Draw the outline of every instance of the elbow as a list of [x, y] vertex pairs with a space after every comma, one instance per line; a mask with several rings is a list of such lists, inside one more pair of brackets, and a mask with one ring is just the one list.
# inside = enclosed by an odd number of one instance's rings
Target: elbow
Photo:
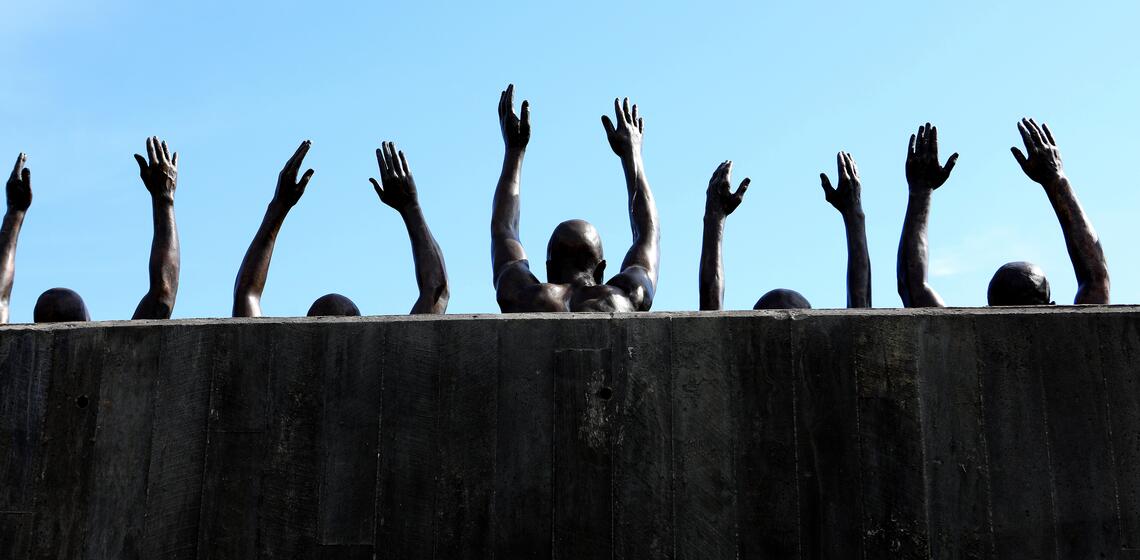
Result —
[[412, 309], [411, 314], [445, 314], [450, 296], [449, 288], [446, 279], [443, 282], [434, 284], [430, 287], [426, 287], [421, 290], [420, 295]]

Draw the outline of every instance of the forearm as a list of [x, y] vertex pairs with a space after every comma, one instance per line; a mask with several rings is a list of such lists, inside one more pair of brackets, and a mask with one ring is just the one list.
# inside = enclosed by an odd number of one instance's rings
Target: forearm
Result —
[[412, 314], [428, 313], [443, 314], [446, 310], [449, 294], [446, 269], [442, 253], [429, 228], [418, 204], [412, 204], [401, 211], [411, 242], [417, 283], [419, 290], [419, 296], [412, 310]]
[[1078, 293], [1074, 303], [1088, 303], [1105, 304], [1109, 303], [1109, 277], [1106, 261], [1097, 235], [1090, 221], [1084, 212], [1067, 178], [1062, 175], [1050, 184], [1044, 186], [1062, 230], [1066, 245], [1078, 282]]
[[527, 258], [519, 240], [520, 199], [521, 169], [525, 150], [507, 148], [505, 155], [501, 175], [496, 188], [493, 204], [491, 225], [492, 247], [492, 262], [493, 280], [497, 281], [498, 275], [502, 267], [512, 262]]
[[178, 286], [180, 259], [179, 243], [173, 204], [171, 200], [154, 197], [152, 201], [152, 210], [154, 231], [149, 263], [149, 290], [136, 312], [135, 319], [158, 319], [169, 318], [173, 308]]
[[520, 209], [520, 191], [522, 163], [525, 154], [525, 150], [508, 149], [505, 154], [501, 174], [495, 192], [491, 227], [493, 236], [518, 239]]
[[927, 268], [928, 250], [926, 233], [932, 195], [928, 193], [912, 193], [908, 202], [899, 252], [897, 272], [902, 299], [905, 307], [921, 307], [940, 306], [941, 302], [937, 295], [927, 285]]
[[846, 234], [847, 246], [847, 307], [852, 308], [872, 308], [871, 287], [871, 270], [865, 230], [865, 217], [861, 207], [843, 213]]
[[628, 193], [628, 202], [633, 240], [633, 244], [623, 263], [623, 268], [635, 265], [644, 266], [649, 272], [656, 285], [659, 254], [659, 225], [656, 205], [645, 173], [643, 161], [638, 151], [631, 156], [622, 157], [622, 161]]
[[704, 228], [699, 276], [700, 310], [721, 310], [723, 306], [724, 280], [722, 257], [722, 249], [723, 231], [725, 218], [721, 216], [710, 216], [707, 212], [704, 221]]
[[15, 255], [18, 238], [26, 211], [10, 209], [4, 214], [3, 223], [0, 227], [0, 323], [9, 323], [9, 307], [12, 288], [14, 283], [15, 267]]
[[277, 235], [289, 209], [273, 201], [268, 208], [261, 224], [243, 259], [235, 284], [233, 317], [256, 317], [261, 315], [260, 300], [265, 285]]

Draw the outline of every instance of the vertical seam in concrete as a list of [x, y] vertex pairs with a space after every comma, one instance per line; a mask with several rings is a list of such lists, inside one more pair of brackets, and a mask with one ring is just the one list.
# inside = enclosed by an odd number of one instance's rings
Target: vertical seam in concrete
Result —
[[[1053, 537], [1055, 558], [1060, 558], [1060, 544], [1058, 538], [1059, 529], [1058, 525], [1059, 521], [1056, 500], [1056, 482], [1055, 469], [1052, 455], [1051, 434], [1049, 424], [1048, 403], [1047, 399], [1045, 377], [1043, 372], [1035, 371], [1039, 382], [1039, 388], [1042, 410], [1042, 423], [1044, 435], [1044, 444], [1047, 457], [1050, 488], [1049, 493], [1053, 525], [1052, 529]], [[1033, 332], [1038, 332], [1039, 321], [1033, 320]]]
[[792, 406], [792, 414], [791, 423], [793, 436], [794, 480], [794, 487], [796, 499], [796, 508], [795, 512], [797, 537], [796, 544], [797, 557], [803, 559], [802, 540], [803, 536], [802, 511], [802, 502], [800, 490], [800, 482], [801, 478], [798, 435], [798, 394], [797, 390], [798, 380], [795, 364], [796, 358], [794, 340], [793, 320], [787, 319], [788, 335], [787, 339], [788, 349], [788, 367], [791, 372]]
[[500, 361], [501, 353], [501, 322], [496, 322], [494, 326], [495, 336], [494, 401], [494, 419], [492, 423], [492, 442], [490, 446], [491, 468], [490, 473], [489, 494], [488, 528], [490, 533], [488, 537], [490, 558], [494, 560], [497, 555], [498, 532], [497, 521], [497, 496], [496, 483], [498, 475], [498, 465], [497, 461], [498, 455], [499, 413], [501, 373]]
[[996, 540], [993, 515], [993, 500], [990, 464], [991, 459], [988, 444], [985, 398], [983, 375], [984, 368], [980, 367], [981, 355], [978, 351], [979, 347], [976, 322], [976, 318], [971, 318], [970, 322], [975, 352], [975, 374], [977, 388], [982, 450], [984, 458], [986, 497], [986, 510], [990, 549], [990, 556], [996, 556]]
[[860, 357], [861, 353], [858, 347], [852, 353], [853, 395], [855, 422], [855, 433], [857, 440], [857, 452], [856, 457], [858, 465], [859, 489], [859, 504], [860, 514], [859, 519], [860, 557], [867, 559], [867, 531], [865, 526], [866, 518], [866, 499], [864, 481], [864, 442], [860, 414]]
[[674, 401], [676, 393], [674, 385], [673, 356], [675, 349], [673, 316], [667, 317], [668, 325], [669, 347], [668, 376], [669, 398], [669, 431], [670, 461], [670, 505], [672, 533], [672, 552], [671, 557], [675, 559], [677, 555], [677, 546], [676, 539], [677, 535], [676, 488], [676, 466], [675, 443], [675, 410]]
[[377, 416], [376, 455], [373, 498], [372, 546], [374, 559], [376, 555], [378, 525], [382, 520], [384, 513], [382, 509], [382, 481], [383, 457], [381, 457], [384, 434], [383, 429], [383, 407], [385, 392], [385, 379], [389, 354], [388, 335], [389, 337], [391, 322], [382, 326], [381, 333], [381, 342], [380, 346], [383, 350], [380, 354], [379, 402]]
[[199, 494], [198, 537], [195, 547], [195, 558], [202, 558], [202, 536], [205, 526], [203, 519], [207, 503], [206, 492], [209, 485], [208, 480], [209, 453], [212, 440], [210, 427], [213, 421], [213, 413], [215, 404], [217, 372], [217, 357], [216, 353], [211, 358], [211, 367], [209, 387], [209, 395], [207, 399], [207, 409], [205, 421], [205, 436], [202, 457], [202, 479]]
[[931, 525], [930, 503], [931, 489], [931, 483], [928, 468], [926, 426], [926, 409], [923, 388], [923, 378], [918, 366], [922, 362], [920, 354], [924, 352], [925, 348], [922, 343], [925, 339], [926, 335], [927, 316], [920, 316], [918, 320], [920, 327], [913, 330], [911, 334], [916, 336], [912, 339], [914, 351], [911, 355], [914, 375], [914, 397], [918, 405], [919, 430], [918, 430], [922, 464], [921, 464], [924, 494], [922, 499], [926, 530], [926, 558], [933, 558], [931, 541], [935, 538]]
[[[434, 444], [433, 457], [436, 463], [433, 467], [436, 473], [434, 481], [435, 487], [432, 497], [432, 548], [431, 556], [433, 560], [437, 557], [437, 551], [440, 539], [440, 522], [439, 507], [440, 495], [444, 490], [445, 483], [444, 479], [446, 475], [443, 471], [443, 461], [444, 451], [441, 447], [441, 441], [443, 408], [441, 360], [436, 359], [433, 374], [435, 378], [435, 396], [434, 400], [433, 429], [431, 435], [431, 440]], [[440, 334], [442, 322], [434, 321], [432, 327], [434, 340], [438, 342], [441, 338]]]
[[1115, 451], [1115, 442], [1112, 429], [1113, 419], [1111, 407], [1110, 390], [1108, 384], [1105, 363], [1104, 342], [1107, 338], [1102, 335], [1103, 321], [1094, 321], [1097, 337], [1099, 341], [1098, 348], [1102, 384], [1104, 389], [1105, 425], [1110, 464], [1110, 473], [1113, 484], [1113, 496], [1119, 539], [1118, 548], [1124, 549], [1124, 527], [1119, 495], [1120, 483]]

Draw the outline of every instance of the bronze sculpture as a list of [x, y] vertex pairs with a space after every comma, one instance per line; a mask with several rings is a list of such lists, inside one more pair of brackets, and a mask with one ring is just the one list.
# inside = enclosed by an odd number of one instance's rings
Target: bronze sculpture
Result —
[[498, 110], [505, 147], [504, 163], [494, 198], [491, 224], [493, 278], [498, 303], [503, 312], [584, 311], [647, 311], [651, 308], [658, 277], [660, 232], [656, 207], [645, 173], [641, 152], [643, 125], [637, 106], [615, 99], [616, 126], [607, 115], [602, 120], [612, 150], [621, 159], [627, 186], [633, 243], [623, 260], [621, 272], [603, 284], [606, 263], [597, 230], [584, 220], [568, 220], [557, 226], [549, 241], [547, 251], [547, 283], [539, 282], [532, 272], [519, 238], [521, 165], [530, 136], [529, 102], [523, 101], [520, 117], [513, 112], [513, 84], [501, 93]]
[[[411, 239], [420, 295], [413, 307], [411, 313], [445, 313], [449, 295], [446, 271], [441, 251], [427, 226], [420, 207], [414, 181], [403, 153], [397, 151], [394, 143], [386, 142], [376, 151], [382, 182], [370, 179], [381, 201], [398, 211], [403, 218]], [[290, 209], [299, 201], [314, 173], [314, 169], [308, 169], [298, 180], [297, 176], [304, 158], [312, 143], [306, 139], [280, 172], [275, 194], [268, 207], [261, 225], [245, 255], [236, 279], [233, 310], [233, 317], [261, 317], [260, 304], [277, 235]], [[359, 308], [348, 298], [339, 294], [328, 294], [315, 300], [308, 312], [307, 316], [360, 316]]]
[[865, 217], [861, 204], [861, 182], [855, 161], [849, 153], [839, 152], [837, 156], [838, 178], [837, 186], [833, 188], [829, 179], [825, 173], [820, 173], [821, 185], [825, 194], [825, 198], [843, 217], [846, 235], [847, 251], [847, 308], [872, 308], [871, 285], [871, 269], [865, 229]]
[[[1017, 125], [1029, 156], [1014, 146], [1011, 151], [1025, 174], [1043, 187], [1057, 216], [1078, 281], [1078, 289], [1074, 304], [1109, 304], [1110, 282], [1105, 258], [1096, 233], [1080, 205], [1063, 169], [1058, 148], [1050, 130], [1031, 119], [1023, 119]], [[927, 226], [932, 192], [947, 181], [959, 154], [952, 154], [944, 167], [938, 163], [937, 129], [928, 123], [911, 136], [907, 156], [906, 173], [910, 195], [899, 248], [897, 269], [899, 292], [906, 307], [940, 307], [946, 304], [927, 282], [928, 255]], [[990, 306], [1051, 304], [1049, 284], [1040, 268], [1028, 262], [1011, 262], [999, 268], [989, 284], [987, 298]]]
[[15, 269], [15, 255], [18, 239], [26, 213], [31, 203], [31, 172], [26, 166], [26, 154], [19, 153], [12, 172], [6, 184], [7, 207], [0, 230], [0, 324], [9, 323], [11, 293], [14, 281]]
[[[178, 153], [171, 152], [165, 142], [156, 137], [147, 138], [147, 158], [135, 153], [142, 180], [151, 196], [154, 233], [149, 262], [149, 288], [134, 312], [132, 319], [170, 319], [177, 293], [180, 264], [180, 253], [174, 209], [174, 196], [177, 184]], [[19, 223], [31, 202], [30, 171], [24, 165], [27, 157], [22, 153], [8, 183], [9, 213], [15, 208], [20, 214], [18, 221], [14, 218], [10, 226], [6, 215], [4, 231], [0, 235], [4, 252], [0, 277], [5, 296], [3, 314], [7, 321], [7, 297], [10, 293], [14, 270], [15, 238], [19, 231]], [[37, 300], [33, 313], [34, 321], [39, 323], [91, 320], [83, 299], [71, 289], [53, 288], [42, 293]]]

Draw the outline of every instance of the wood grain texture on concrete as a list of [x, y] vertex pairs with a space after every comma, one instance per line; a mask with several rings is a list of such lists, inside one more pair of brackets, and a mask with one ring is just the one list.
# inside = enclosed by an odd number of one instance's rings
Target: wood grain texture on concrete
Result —
[[1035, 309], [830, 310], [693, 313], [513, 315], [145, 321], [0, 327], [0, 559], [541, 558], [1140, 558], [1140, 307], [1058, 307]]

